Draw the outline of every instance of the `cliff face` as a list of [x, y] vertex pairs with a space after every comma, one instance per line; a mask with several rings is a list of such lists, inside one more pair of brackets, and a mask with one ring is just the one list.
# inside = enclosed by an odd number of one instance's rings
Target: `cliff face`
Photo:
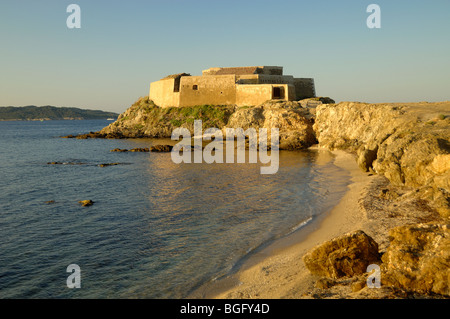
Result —
[[317, 106], [314, 128], [320, 146], [330, 149], [341, 149], [356, 153], [359, 167], [366, 171], [373, 171], [388, 178], [394, 185], [403, 185], [417, 188], [422, 197], [432, 202], [441, 215], [448, 217], [450, 213], [449, 205], [450, 183], [450, 102], [435, 103], [385, 104], [374, 104], [347, 102], [337, 104], [321, 105]]

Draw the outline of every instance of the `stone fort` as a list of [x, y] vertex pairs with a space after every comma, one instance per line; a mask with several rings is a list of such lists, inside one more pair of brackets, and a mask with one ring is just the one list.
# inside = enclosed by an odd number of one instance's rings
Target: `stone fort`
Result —
[[161, 107], [177, 107], [201, 105], [207, 104], [214, 105], [226, 105], [249, 106], [258, 105], [270, 100], [277, 100], [286, 101], [299, 100], [316, 96], [313, 78], [295, 78], [290, 75], [283, 75], [283, 66], [254, 66], [252, 67], [236, 67], [214, 68], [203, 70], [201, 76], [192, 76], [186, 73], [174, 74], [150, 84], [149, 98], [157, 105]]

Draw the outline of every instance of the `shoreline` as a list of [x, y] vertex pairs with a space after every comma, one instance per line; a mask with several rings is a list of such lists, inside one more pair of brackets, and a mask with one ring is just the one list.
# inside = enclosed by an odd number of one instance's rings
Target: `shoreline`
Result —
[[[358, 202], [364, 189], [369, 185], [375, 176], [361, 171], [356, 163], [355, 156], [345, 151], [331, 151], [335, 156], [334, 161], [335, 165], [348, 171], [350, 175], [350, 183], [347, 191], [336, 206], [329, 211], [320, 215], [314, 220], [290, 234], [271, 243], [245, 260], [235, 272], [225, 277], [203, 285], [190, 294], [187, 298], [228, 299], [249, 299], [258, 298], [269, 299], [292, 298], [302, 298], [314, 285], [314, 278], [306, 268], [302, 260], [303, 255], [313, 247], [335, 237], [360, 228], [368, 221], [367, 217], [358, 207]], [[323, 150], [315, 145], [314, 149]]]
[[35, 119], [0, 119], [0, 122], [24, 122], [43, 121], [68, 121], [91, 120], [106, 120], [113, 121], [107, 118], [59, 118], [55, 119], [47, 118], [37, 118]]

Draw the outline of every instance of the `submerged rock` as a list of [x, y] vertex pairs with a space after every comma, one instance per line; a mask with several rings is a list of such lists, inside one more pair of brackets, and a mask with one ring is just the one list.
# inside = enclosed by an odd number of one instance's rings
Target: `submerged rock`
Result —
[[129, 150], [131, 152], [148, 152], [151, 150], [148, 148], [134, 148]]
[[307, 268], [312, 274], [326, 277], [336, 279], [347, 276], [359, 275], [365, 273], [368, 265], [380, 263], [380, 257], [378, 251], [378, 244], [369, 236], [362, 231], [358, 230], [333, 239], [318, 246], [304, 255], [303, 260]]
[[116, 148], [110, 151], [111, 152], [148, 152], [151, 150], [148, 148], [134, 148], [129, 150], [127, 149], [122, 149]]
[[95, 138], [114, 139], [120, 139], [125, 137], [119, 132], [111, 132], [107, 133], [97, 132], [91, 132], [86, 134], [72, 135], [72, 134], [65, 136], [61, 136], [61, 138], [67, 138], [84, 139]]
[[119, 165], [122, 163], [102, 163], [104, 164], [100, 164], [97, 166], [101, 167], [105, 167]]
[[409, 291], [421, 293], [435, 293], [450, 296], [450, 224], [428, 223], [403, 226], [391, 229], [389, 234], [391, 243], [382, 257], [382, 284], [387, 285]]
[[60, 162], [56, 161], [58, 162], [49, 162], [46, 164], [51, 165], [84, 165], [87, 163], [81, 162]]

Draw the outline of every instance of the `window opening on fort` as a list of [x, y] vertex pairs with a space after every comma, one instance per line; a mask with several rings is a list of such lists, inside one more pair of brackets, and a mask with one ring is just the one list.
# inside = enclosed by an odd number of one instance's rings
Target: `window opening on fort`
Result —
[[180, 81], [181, 77], [177, 77], [176, 79], [175, 77], [174, 83], [174, 87], [173, 92], [179, 92], [180, 90]]
[[193, 85], [192, 89], [194, 90], [198, 90], [198, 85]]

